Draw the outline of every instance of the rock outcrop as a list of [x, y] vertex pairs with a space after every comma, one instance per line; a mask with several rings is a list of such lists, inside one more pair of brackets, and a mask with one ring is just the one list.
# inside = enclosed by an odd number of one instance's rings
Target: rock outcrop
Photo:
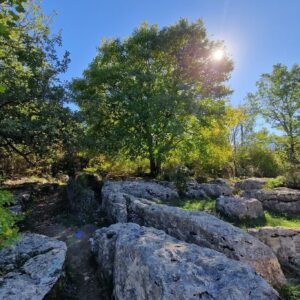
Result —
[[263, 207], [267, 210], [272, 211], [279, 213], [285, 213], [293, 215], [300, 215], [300, 190], [291, 189], [287, 188], [277, 188], [270, 190], [253, 190], [244, 192], [242, 195], [243, 196], [251, 198], [255, 198], [262, 202]]
[[279, 227], [265, 227], [258, 230], [254, 229], [249, 230], [249, 233], [259, 239], [271, 248], [278, 258], [282, 266], [292, 272], [300, 276], [300, 229], [294, 229]]
[[41, 300], [48, 294], [63, 274], [63, 270], [67, 248], [64, 242], [38, 234], [26, 233], [22, 235], [20, 240], [10, 247], [5, 248], [0, 251], [0, 299], [11, 300]]
[[232, 187], [224, 182], [216, 181], [213, 182], [215, 183], [199, 183], [195, 181], [190, 181], [192, 182], [187, 183], [185, 190], [183, 192], [184, 197], [189, 198], [216, 198], [222, 196], [228, 196], [232, 195], [233, 190]]
[[262, 203], [256, 199], [252, 198], [251, 199], [247, 198], [237, 197], [222, 197], [217, 198], [216, 205], [216, 210], [223, 215], [228, 217], [233, 220], [245, 221], [250, 220], [256, 220], [264, 217], [264, 213]]
[[141, 300], [145, 299], [154, 300], [158, 299], [173, 300], [205, 299], [209, 300], [216, 299], [230, 299], [234, 300], [247, 299], [264, 299], [268, 300], [279, 299], [277, 292], [263, 279], [250, 268], [236, 261], [229, 259], [224, 255], [216, 251], [183, 242], [169, 236], [162, 231], [152, 228], [140, 227], [139, 225], [130, 223], [124, 224], [119, 223], [96, 231], [92, 244], [92, 249], [100, 269], [106, 279], [114, 283], [113, 292], [114, 300]]
[[262, 189], [267, 183], [268, 182], [264, 179], [260, 178], [249, 178], [242, 180], [238, 182], [235, 184], [235, 188], [242, 190], [248, 191], [249, 190], [253, 190]]
[[189, 211], [178, 208], [165, 205], [160, 205], [150, 201], [133, 196], [124, 192], [119, 182], [105, 182], [102, 192], [103, 206], [112, 222], [133, 222], [144, 226], [148, 226], [163, 230], [168, 234], [181, 240], [216, 250], [223, 253], [228, 257], [242, 262], [248, 265], [274, 285], [280, 286], [286, 283], [285, 278], [281, 270], [278, 260], [269, 247], [262, 243], [257, 239], [238, 228], [211, 215], [203, 212]]

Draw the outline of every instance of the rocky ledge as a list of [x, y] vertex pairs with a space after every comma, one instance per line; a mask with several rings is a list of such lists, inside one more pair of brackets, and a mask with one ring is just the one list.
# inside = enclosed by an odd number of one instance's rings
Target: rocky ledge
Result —
[[279, 213], [284, 213], [296, 215], [300, 215], [300, 190], [298, 190], [287, 188], [277, 188], [270, 190], [256, 190], [246, 191], [241, 195], [250, 198], [255, 198], [262, 202], [264, 209], [272, 211]]
[[249, 267], [228, 258], [224, 255], [216, 251], [183, 242], [171, 237], [164, 232], [153, 228], [141, 227], [139, 225], [130, 223], [124, 224], [118, 224], [97, 230], [92, 241], [92, 250], [99, 266], [99, 270], [104, 278], [113, 284], [113, 296], [116, 300], [169, 299], [178, 300], [201, 299], [206, 300], [221, 299], [244, 300], [257, 299], [266, 300], [279, 299], [278, 293], [262, 278]]
[[21, 237], [15, 244], [0, 251], [0, 299], [11, 300], [40, 300], [49, 294], [62, 275], [67, 249], [65, 243], [39, 234], [25, 233]]
[[267, 180], [260, 178], [249, 178], [236, 182], [235, 187], [237, 189], [248, 191], [251, 190], [261, 189], [267, 184]]
[[282, 266], [292, 272], [300, 276], [300, 229], [295, 229], [279, 227], [265, 227], [257, 230], [253, 229], [249, 230], [249, 233], [256, 237], [270, 247], [277, 256]]
[[104, 185], [102, 191], [102, 201], [103, 208], [112, 222], [133, 222], [143, 226], [148, 226], [163, 230], [168, 234], [183, 241], [216, 250], [224, 254], [228, 257], [240, 261], [249, 266], [275, 286], [280, 286], [285, 285], [286, 281], [278, 261], [271, 249], [257, 239], [238, 228], [211, 215], [203, 212], [189, 211], [178, 208], [165, 205], [161, 205], [144, 199], [135, 197], [128, 191], [124, 191], [120, 182], [107, 181]]
[[228, 196], [232, 195], [233, 189], [230, 185], [223, 181], [217, 180], [210, 183], [199, 183], [195, 181], [190, 181], [192, 182], [187, 183], [186, 187], [183, 193], [183, 196], [187, 198], [216, 198], [222, 196]]

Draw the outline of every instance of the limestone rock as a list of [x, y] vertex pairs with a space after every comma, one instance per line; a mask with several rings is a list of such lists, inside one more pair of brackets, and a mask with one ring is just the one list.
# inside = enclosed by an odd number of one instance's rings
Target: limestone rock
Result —
[[216, 206], [216, 210], [222, 214], [232, 219], [241, 220], [239, 221], [248, 220], [253, 220], [263, 218], [264, 214], [263, 207], [260, 201], [256, 199], [252, 198], [251, 199], [247, 198], [237, 197], [222, 197], [217, 198]]
[[186, 187], [184, 191], [184, 196], [188, 198], [216, 198], [222, 196], [222, 195], [227, 196], [232, 195], [232, 193], [233, 189], [227, 184], [223, 183], [199, 183], [195, 181], [190, 181], [192, 182], [187, 183]]
[[177, 190], [172, 185], [168, 185], [164, 182], [161, 184], [154, 182], [149, 182], [141, 180], [134, 180], [130, 181], [126, 181], [118, 182], [117, 185], [123, 193], [130, 194], [134, 196], [150, 200], [157, 200], [155, 199], [164, 200], [169, 200], [178, 199], [179, 197]]
[[242, 195], [246, 197], [255, 198], [262, 202], [264, 209], [280, 213], [285, 213], [295, 215], [300, 215], [300, 190], [291, 189], [287, 188], [276, 188], [271, 190], [253, 190], [244, 192]]
[[112, 222], [133, 222], [144, 226], [148, 226], [163, 230], [168, 234], [181, 240], [216, 250], [223, 253], [228, 257], [242, 262], [252, 267], [258, 273], [274, 285], [280, 286], [285, 284], [286, 282], [278, 261], [276, 257], [270, 248], [255, 238], [238, 228], [207, 213], [193, 211], [189, 211], [174, 207], [159, 204], [124, 193], [121, 189], [117, 187], [118, 183], [111, 184], [106, 183], [102, 192], [104, 209], [105, 209]]
[[265, 179], [259, 178], [248, 178], [243, 180], [242, 180], [238, 182], [235, 184], [235, 188], [246, 191], [251, 190], [262, 189], [267, 182]]
[[175, 300], [204, 299], [210, 300], [215, 299], [230, 299], [234, 300], [247, 299], [279, 299], [277, 292], [263, 279], [248, 267], [236, 261], [229, 259], [224, 255], [216, 251], [180, 241], [169, 236], [162, 231], [152, 228], [141, 227], [136, 224], [129, 223], [127, 224], [116, 224], [106, 228], [98, 229], [92, 242], [92, 250], [95, 255], [100, 269], [109, 280], [114, 283], [113, 295], [115, 300], [141, 300], [146, 299], [153, 300], [160, 299], [167, 300], [171, 299]]
[[64, 242], [38, 234], [25, 233], [21, 237], [15, 244], [0, 251], [0, 299], [11, 300], [41, 300], [48, 294], [63, 274], [63, 270], [67, 248]]
[[254, 229], [249, 230], [249, 233], [259, 239], [271, 248], [278, 258], [281, 265], [290, 271], [294, 272], [300, 276], [300, 229], [295, 229], [279, 227], [265, 227], [258, 230]]

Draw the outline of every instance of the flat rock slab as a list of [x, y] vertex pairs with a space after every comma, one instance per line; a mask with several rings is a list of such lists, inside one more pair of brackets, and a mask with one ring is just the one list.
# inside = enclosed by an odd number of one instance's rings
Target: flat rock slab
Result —
[[228, 257], [242, 262], [250, 266], [259, 274], [276, 286], [284, 285], [286, 281], [278, 261], [271, 249], [257, 239], [238, 228], [211, 215], [203, 212], [189, 211], [170, 206], [157, 204], [153, 202], [124, 193], [122, 189], [117, 188], [118, 182], [106, 182], [102, 191], [103, 208], [112, 222], [133, 222], [145, 226], [152, 227], [163, 230], [168, 234], [183, 241], [196, 244], [205, 247], [210, 248], [225, 254]]
[[238, 182], [235, 184], [235, 188], [242, 190], [247, 190], [245, 191], [252, 190], [261, 189], [267, 184], [267, 180], [266, 179], [258, 178], [249, 178], [242, 180]]
[[280, 227], [264, 227], [258, 230], [254, 229], [250, 229], [248, 232], [257, 238], [270, 247], [277, 256], [282, 266], [286, 268], [299, 276], [300, 276], [300, 229], [295, 229]]
[[217, 198], [216, 205], [216, 210], [223, 215], [235, 220], [243, 221], [250, 220], [256, 220], [264, 217], [264, 213], [262, 203], [258, 200], [253, 198], [233, 197], [222, 197]]
[[215, 181], [215, 183], [199, 183], [195, 181], [194, 181], [187, 183], [186, 187], [183, 193], [184, 197], [193, 199], [198, 198], [216, 198], [222, 196], [227, 196], [232, 195], [233, 190], [231, 186], [225, 183], [226, 182]]
[[245, 191], [242, 196], [251, 198], [255, 198], [262, 202], [264, 209], [272, 211], [279, 213], [285, 213], [295, 215], [300, 215], [300, 190], [291, 189], [287, 188], [276, 188], [269, 190], [259, 190]]
[[155, 199], [163, 200], [167, 200], [178, 199], [179, 197], [177, 190], [172, 185], [168, 185], [164, 182], [161, 184], [154, 182], [150, 181], [138, 180], [129, 180], [123, 181], [115, 182], [114, 188], [116, 192], [117, 191], [130, 194], [134, 196], [150, 200], [157, 200]]
[[24, 233], [21, 237], [15, 244], [0, 251], [0, 299], [11, 300], [41, 300], [49, 293], [55, 284], [63, 274], [63, 268], [66, 257], [67, 248], [64, 242], [38, 234]]
[[215, 299], [230, 299], [235, 300], [246, 299], [279, 299], [277, 292], [262, 278], [246, 266], [236, 261], [229, 259], [224, 255], [216, 251], [183, 242], [169, 236], [162, 231], [152, 228], [141, 227], [136, 224], [129, 223], [125, 224], [117, 224], [97, 230], [92, 243], [92, 250], [99, 265], [99, 268], [109, 280], [114, 283], [113, 293], [114, 299], [127, 300], [160, 299], [167, 300], [171, 299], [175, 300], [204, 299], [210, 300]]

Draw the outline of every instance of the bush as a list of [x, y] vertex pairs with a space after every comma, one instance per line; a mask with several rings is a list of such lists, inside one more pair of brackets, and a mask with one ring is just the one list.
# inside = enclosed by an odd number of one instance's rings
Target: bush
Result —
[[184, 166], [179, 165], [177, 166], [170, 167], [165, 169], [162, 174], [158, 179], [163, 180], [174, 182], [180, 194], [183, 192], [186, 186], [186, 185], [190, 178], [189, 174], [189, 170]]
[[271, 178], [267, 180], [267, 183], [265, 187], [268, 188], [273, 189], [271, 188], [281, 187], [285, 185], [285, 180], [284, 176], [279, 176], [275, 178]]
[[298, 165], [290, 167], [289, 167], [284, 177], [286, 179], [284, 180], [285, 186], [292, 188], [299, 189], [300, 189], [300, 166]]
[[274, 177], [278, 176], [281, 172], [281, 166], [278, 159], [273, 151], [257, 145], [251, 146], [246, 147], [242, 147], [239, 151], [236, 158], [237, 166], [237, 176], [245, 176], [266, 177]]
[[13, 197], [11, 193], [5, 190], [0, 190], [0, 249], [11, 244], [17, 237], [18, 235], [18, 230], [15, 224], [18, 218], [10, 213], [10, 211], [5, 207], [14, 203], [14, 201]]

